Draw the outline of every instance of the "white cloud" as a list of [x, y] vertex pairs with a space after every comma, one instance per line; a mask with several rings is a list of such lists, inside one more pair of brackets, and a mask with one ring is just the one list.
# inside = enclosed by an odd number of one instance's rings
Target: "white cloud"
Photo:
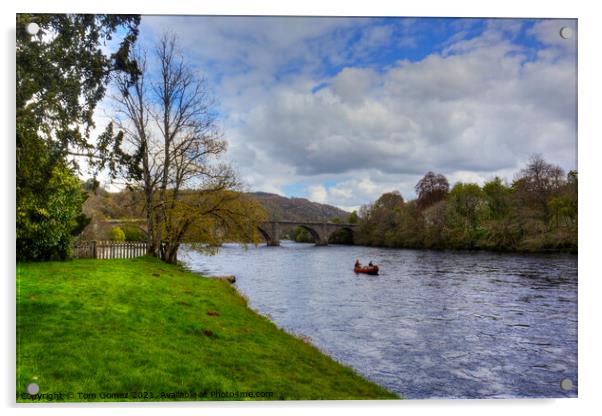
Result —
[[413, 188], [419, 177], [416, 175], [387, 175], [375, 170], [365, 170], [355, 174], [353, 178], [343, 179], [335, 185], [325, 189], [327, 194], [326, 201], [331, 204], [338, 206], [349, 211], [358, 210], [360, 206], [374, 201], [381, 195], [386, 192], [397, 191], [401, 191], [404, 198], [409, 199], [413, 193]]
[[[289, 183], [306, 183], [309, 198], [346, 207], [356, 207], [377, 198], [382, 192], [400, 190], [406, 199], [414, 198], [413, 186], [424, 173], [431, 170], [447, 175], [451, 183], [457, 180], [484, 181], [498, 174], [505, 177], [521, 168], [532, 153], [538, 153], [567, 169], [575, 169], [576, 114], [575, 21], [540, 20], [526, 33], [546, 46], [534, 55], [512, 41], [523, 27], [515, 20], [491, 20], [482, 35], [467, 38], [476, 21], [458, 21], [460, 33], [448, 42], [441, 53], [434, 53], [418, 61], [401, 60], [393, 64], [361, 66], [352, 61], [392, 42], [405, 42], [407, 47], [416, 46], [410, 19], [393, 29], [368, 19], [318, 18], [277, 18], [261, 19], [198, 17], [192, 26], [187, 18], [143, 17], [143, 25], [157, 35], [164, 28], [176, 30], [188, 57], [207, 70], [221, 102], [225, 134], [231, 144], [229, 157], [251, 189], [282, 193]], [[565, 42], [558, 35], [559, 24], [573, 27], [573, 41]], [[339, 72], [327, 74], [333, 65], [344, 65]], [[356, 32], [361, 34], [355, 43], [350, 42]]]
[[327, 192], [325, 187], [321, 185], [314, 185], [308, 187], [309, 195], [309, 199], [316, 202], [323, 203], [327, 202]]
[[344, 68], [335, 78], [331, 80], [330, 89], [332, 93], [346, 103], [355, 104], [360, 104], [378, 78], [377, 74], [372, 69], [358, 68]]
[[[574, 19], [569, 20], [565, 19], [546, 19], [538, 22], [530, 29], [529, 34], [535, 36], [538, 40], [546, 45], [556, 47], [566, 52], [575, 52], [577, 45], [577, 21]], [[566, 40], [560, 36], [560, 31], [562, 27], [567, 27], [571, 29], [572, 36]]]

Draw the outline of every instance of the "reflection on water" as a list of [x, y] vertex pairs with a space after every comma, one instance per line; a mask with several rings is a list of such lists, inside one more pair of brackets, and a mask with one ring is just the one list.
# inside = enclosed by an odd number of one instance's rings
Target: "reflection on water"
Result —
[[[289, 331], [309, 336], [315, 345], [339, 361], [351, 366], [368, 378], [408, 398], [568, 397], [577, 397], [577, 257], [569, 255], [526, 255], [462, 252], [442, 252], [386, 249], [352, 246], [317, 247], [313, 245], [283, 242], [281, 247], [252, 247], [245, 249], [237, 245], [225, 245], [216, 256], [211, 257], [183, 249], [180, 258], [191, 270], [211, 274], [235, 274], [239, 291], [247, 295], [252, 308], [271, 317], [276, 324]], [[382, 268], [379, 276], [357, 275], [352, 271], [355, 258], [365, 263], [372, 260]], [[573, 390], [566, 391], [561, 388], [561, 380], [569, 378], [573, 383]]]

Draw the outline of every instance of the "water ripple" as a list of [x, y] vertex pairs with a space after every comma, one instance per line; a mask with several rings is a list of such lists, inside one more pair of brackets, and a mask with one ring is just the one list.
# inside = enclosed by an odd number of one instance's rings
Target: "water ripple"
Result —
[[[337, 360], [353, 367], [368, 378], [408, 398], [468, 398], [577, 397], [577, 257], [568, 255], [526, 255], [462, 252], [439, 252], [339, 246], [320, 247], [283, 242], [282, 247], [243, 248], [237, 245], [225, 245], [218, 255], [210, 257], [185, 249], [180, 257], [190, 269], [204, 273], [236, 275], [238, 289], [248, 297], [251, 307], [271, 317], [278, 325], [291, 332], [308, 336], [314, 344]], [[356, 275], [351, 268], [356, 258], [381, 264], [381, 276]], [[567, 377], [573, 382], [573, 391], [563, 391], [559, 383]]]

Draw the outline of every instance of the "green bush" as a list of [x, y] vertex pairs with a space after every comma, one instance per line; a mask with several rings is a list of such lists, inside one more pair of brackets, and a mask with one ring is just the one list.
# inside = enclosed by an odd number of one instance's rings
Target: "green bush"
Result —
[[124, 227], [125, 240], [128, 241], [143, 241], [145, 240], [143, 235], [140, 229], [136, 226], [130, 225], [128, 225]]
[[116, 226], [111, 231], [111, 240], [114, 241], [125, 241], [126, 237], [125, 233], [124, 232], [120, 227]]
[[79, 181], [67, 167], [62, 164], [58, 164], [47, 171], [48, 179], [31, 177], [31, 185], [29, 189], [18, 188], [16, 210], [16, 256], [19, 261], [33, 260], [38, 261], [59, 259], [63, 260], [69, 257], [74, 234], [81, 230], [86, 218], [81, 216], [81, 207], [86, 198], [85, 193], [81, 191]]

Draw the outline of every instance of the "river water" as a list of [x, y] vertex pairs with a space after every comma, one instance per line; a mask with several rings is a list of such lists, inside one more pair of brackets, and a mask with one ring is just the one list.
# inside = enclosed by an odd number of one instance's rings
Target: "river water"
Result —
[[[480, 398], [577, 397], [577, 255], [528, 255], [475, 252], [439, 252], [331, 245], [326, 247], [282, 241], [281, 247], [226, 245], [213, 257], [184, 248], [178, 256], [191, 270], [212, 275], [236, 275], [238, 290], [248, 297], [250, 306], [289, 332], [308, 336], [312, 343], [338, 361], [350, 366], [369, 379], [407, 398]], [[355, 258], [365, 264], [372, 260], [382, 268], [379, 276], [357, 275], [352, 271]]]

